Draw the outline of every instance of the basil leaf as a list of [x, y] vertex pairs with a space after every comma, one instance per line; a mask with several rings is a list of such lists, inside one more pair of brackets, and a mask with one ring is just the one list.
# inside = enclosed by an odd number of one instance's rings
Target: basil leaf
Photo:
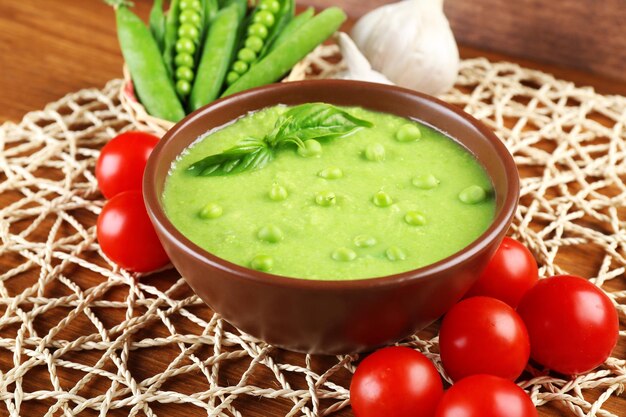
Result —
[[267, 165], [273, 158], [274, 152], [265, 141], [249, 138], [240, 142], [235, 146], [221, 153], [208, 156], [194, 163], [186, 170], [194, 176], [218, 176], [238, 173], [249, 170], [260, 169]]
[[285, 142], [295, 142], [299, 144], [308, 139], [328, 139], [344, 136], [360, 127], [373, 127], [371, 122], [354, 117], [345, 111], [325, 103], [310, 103], [291, 108], [279, 117], [272, 132], [267, 136], [266, 140], [270, 146], [274, 147]]
[[323, 103], [313, 103], [295, 106], [279, 116], [272, 131], [262, 140], [250, 138], [241, 141], [235, 146], [221, 153], [209, 156], [192, 164], [187, 170], [194, 176], [217, 176], [233, 174], [249, 170], [262, 168], [273, 160], [276, 148], [280, 145], [291, 143], [295, 144], [298, 148], [305, 148], [304, 141], [311, 139], [328, 139], [344, 136], [360, 127], [373, 127], [372, 123], [355, 117], [346, 112], [331, 105]]

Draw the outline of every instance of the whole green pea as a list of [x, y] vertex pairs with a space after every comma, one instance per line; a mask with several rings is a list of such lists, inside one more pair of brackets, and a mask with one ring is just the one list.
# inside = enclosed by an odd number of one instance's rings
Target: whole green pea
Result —
[[180, 14], [179, 19], [179, 23], [182, 25], [188, 23], [193, 25], [199, 28], [201, 24], [201, 17], [200, 15], [197, 11], [188, 9], [187, 10], [183, 10]]
[[423, 213], [422, 213], [418, 211], [408, 211], [405, 216], [404, 219], [407, 224], [414, 226], [421, 226], [426, 224], [426, 218]]
[[485, 200], [487, 195], [486, 191], [481, 187], [477, 185], [473, 185], [466, 188], [460, 192], [458, 197], [460, 201], [466, 204], [476, 204], [481, 202]]
[[184, 96], [190, 95], [189, 94], [191, 90], [191, 84], [189, 81], [180, 79], [182, 80], [177, 80], [175, 87], [177, 92], [179, 96], [186, 97]]
[[359, 235], [354, 238], [353, 242], [357, 247], [364, 248], [370, 247], [374, 246], [377, 242], [376, 238], [372, 236], [363, 234]]
[[187, 38], [179, 38], [176, 42], [176, 49], [177, 53], [186, 53], [192, 55], [195, 53], [196, 47], [193, 41]]
[[226, 81], [229, 85], [234, 83], [238, 80], [240, 76], [237, 72], [233, 71], [229, 71], [226, 77]]
[[232, 69], [240, 75], [245, 73], [248, 69], [248, 63], [241, 61], [235, 61], [233, 64]]
[[253, 21], [254, 23], [258, 23], [263, 25], [269, 28], [273, 26], [275, 22], [275, 18], [273, 14], [270, 12], [266, 10], [261, 10], [254, 14]]
[[364, 155], [367, 160], [375, 162], [379, 162], [384, 161], [385, 157], [385, 149], [383, 145], [379, 143], [371, 144], [367, 146], [364, 152]]
[[325, 207], [331, 206], [336, 204], [336, 196], [334, 192], [328, 191], [321, 191], [316, 194], [315, 201], [318, 205]]
[[248, 28], [248, 35], [251, 36], [255, 36], [261, 39], [266, 39], [269, 33], [267, 27], [259, 23], [252, 23]]
[[274, 265], [274, 260], [270, 255], [259, 254], [252, 259], [250, 263], [251, 268], [257, 270], [265, 272], [270, 272]]
[[416, 187], [422, 189], [432, 189], [438, 186], [440, 182], [434, 175], [430, 174], [425, 174], [423, 175], [419, 175], [412, 179], [412, 184]]
[[393, 204], [393, 200], [391, 196], [385, 192], [381, 190], [382, 191], [378, 191], [373, 197], [372, 200], [375, 205], [379, 207], [387, 207]]
[[181, 10], [193, 10], [200, 11], [202, 7], [200, 1], [198, 0], [181, 0], [179, 6]]
[[385, 253], [387, 258], [391, 261], [396, 261], [405, 260], [407, 256], [404, 250], [396, 246], [390, 246], [386, 251]]
[[242, 48], [238, 53], [237, 58], [238, 56], [238, 59], [247, 63], [251, 63], [255, 61], [256, 57], [256, 53], [252, 50], [247, 48]]
[[277, 184], [273, 184], [268, 194], [270, 199], [274, 201], [282, 201], [288, 198], [288, 192], [286, 188], [281, 185]]
[[417, 125], [409, 123], [402, 126], [397, 130], [395, 135], [396, 139], [400, 142], [408, 142], [417, 140], [421, 138], [421, 131]]
[[245, 47], [252, 50], [257, 53], [260, 52], [264, 45], [263, 39], [257, 36], [249, 36], [245, 41]]
[[304, 148], [298, 148], [297, 152], [300, 156], [307, 157], [319, 157], [322, 153], [322, 148], [321, 144], [317, 141], [313, 139], [308, 140], [304, 141]]
[[177, 67], [185, 66], [190, 68], [194, 66], [194, 60], [192, 55], [187, 53], [178, 53], [175, 58], [175, 63]]
[[213, 202], [209, 202], [199, 211], [199, 216], [204, 219], [214, 219], [220, 217], [223, 213], [223, 208], [218, 204]]
[[184, 23], [186, 24], [182, 24], [179, 28], [178, 33], [179, 38], [188, 38], [196, 42], [198, 41], [200, 36], [199, 31], [199, 29], [195, 26], [189, 23]]
[[331, 255], [334, 260], [342, 262], [347, 262], [352, 261], [357, 258], [357, 255], [355, 251], [349, 248], [345, 247], [342, 247], [335, 249]]
[[190, 82], [194, 79], [194, 74], [190, 67], [182, 66], [176, 69], [176, 79], [181, 80], [185, 80]]
[[260, 240], [265, 241], [271, 243], [277, 243], [281, 241], [284, 237], [282, 230], [278, 226], [272, 225], [266, 225], [259, 229], [257, 236]]
[[318, 176], [325, 179], [338, 179], [343, 177], [343, 172], [340, 168], [336, 167], [331, 167], [324, 169], [318, 173]]
[[259, 6], [260, 10], [267, 10], [272, 13], [275, 14], [279, 12], [280, 8], [280, 3], [276, 0], [263, 0]]

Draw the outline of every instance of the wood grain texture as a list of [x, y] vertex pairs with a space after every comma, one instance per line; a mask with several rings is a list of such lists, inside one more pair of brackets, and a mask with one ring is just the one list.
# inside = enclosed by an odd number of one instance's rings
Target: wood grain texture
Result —
[[[37, 109], [69, 92], [88, 87], [101, 87], [108, 79], [121, 77], [122, 60], [116, 38], [113, 11], [99, 0], [58, 0], [54, 1], [20, 0], [22, 1], [0, 1], [0, 122], [8, 120], [17, 121], [28, 111]], [[537, 63], [533, 61], [514, 59], [511, 55], [489, 52], [475, 48], [461, 47], [463, 57], [485, 56], [493, 60], [514, 60], [525, 66], [541, 69], [582, 85], [591, 85], [603, 93], [626, 94], [626, 83], [619, 83], [581, 71]], [[132, 372], [140, 378], [166, 366], [172, 358], [146, 354], [142, 360], [137, 362]], [[346, 0], [342, 2], [319, 0], [307, 3], [324, 4], [342, 4], [354, 18], [381, 1]], [[26, 376], [24, 388], [32, 391], [51, 388], [46, 369], [35, 369]], [[250, 411], [245, 417], [280, 416], [285, 414], [285, 408], [280, 406], [264, 408], [251, 404]], [[22, 409], [23, 416], [43, 416], [54, 400], [25, 404]], [[54, 310], [38, 322], [38, 329], [41, 333], [54, 326], [66, 311], [58, 311], [55, 317]], [[100, 394], [110, 387], [106, 381], [95, 379], [82, 394], [87, 396]], [[540, 408], [541, 417], [565, 415], [565, 411], [555, 404]], [[568, 259], [565, 266], [585, 274], [585, 260]], [[151, 284], [165, 286], [175, 272], [171, 271], [152, 278]], [[618, 415], [623, 415], [626, 401], [623, 397], [606, 408]], [[175, 409], [168, 408], [170, 417], [191, 417], [188, 407], [181, 406]], [[59, 377], [64, 387], [76, 383], [77, 375], [68, 370]], [[91, 323], [76, 321], [67, 330], [80, 336]], [[145, 18], [148, 13], [150, 2], [146, 0], [137, 0], [136, 11]], [[0, 355], [0, 368], [3, 372], [11, 368], [13, 358], [9, 355]], [[201, 382], [185, 381], [171, 389], [197, 389]], [[4, 257], [0, 259], [0, 271], [18, 261]], [[99, 277], [85, 274], [75, 278], [92, 284]], [[156, 324], [150, 331], [155, 335], [168, 333]], [[3, 329], [3, 337], [10, 337], [17, 328]], [[81, 358], [86, 364], [98, 356], [94, 353], [93, 358], [88, 354]], [[117, 320], [102, 312], [101, 316], [113, 323]], [[6, 415], [4, 404], [0, 404], [0, 416]], [[352, 416], [347, 409], [336, 416]], [[181, 323], [178, 331], [186, 332], [188, 327]], [[295, 354], [285, 353], [286, 358], [296, 358]], [[600, 258], [602, 254], [593, 253], [589, 257]], [[80, 415], [97, 415], [89, 410]], [[466, 7], [472, 7], [476, 2], [466, 2]], [[510, 3], [522, 7], [520, 1]], [[19, 285], [28, 285], [28, 278]], [[116, 415], [125, 415], [125, 411], [121, 410]], [[240, 371], [232, 369], [233, 376]], [[0, 201], [1, 206], [9, 201]]]
[[478, 1], [456, 0], [445, 0], [445, 10], [455, 34], [461, 43], [493, 51], [570, 67], [626, 81], [626, 3], [622, 0], [561, 0], [557, 1], [527, 0], [510, 1], [506, 0], [482, 0]]

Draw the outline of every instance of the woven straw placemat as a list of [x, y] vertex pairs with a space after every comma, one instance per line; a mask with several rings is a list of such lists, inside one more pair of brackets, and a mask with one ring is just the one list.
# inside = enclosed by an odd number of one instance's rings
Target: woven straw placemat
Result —
[[[103, 204], [93, 173], [99, 147], [120, 131], [139, 127], [119, 103], [120, 80], [113, 80], [101, 90], [89, 89], [70, 94], [41, 111], [29, 112], [19, 124], [6, 123], [0, 127], [0, 403], [0, 415], [26, 415], [33, 402], [45, 405], [49, 415], [168, 415], [168, 410], [185, 408], [187, 415], [231, 416], [268, 415], [267, 408], [280, 409], [285, 416], [349, 415], [347, 382], [357, 356], [321, 357], [285, 353], [234, 329], [207, 309], [173, 270], [139, 278], [117, 268], [102, 254], [95, 240], [95, 220]], [[457, 87], [441, 98], [465, 109], [497, 132], [513, 153], [522, 174], [521, 203], [511, 232], [532, 250], [540, 264], [542, 276], [566, 272], [584, 275], [607, 292], [621, 315], [620, 344], [612, 358], [594, 372], [569, 381], [530, 366], [520, 386], [528, 390], [534, 403], [560, 402], [571, 416], [615, 416], [602, 407], [621, 393], [626, 382], [626, 183], [626, 97], [598, 95], [591, 88], [580, 88], [546, 74], [510, 64], [476, 59], [463, 61]], [[402, 343], [425, 352], [440, 369], [435, 325]]]

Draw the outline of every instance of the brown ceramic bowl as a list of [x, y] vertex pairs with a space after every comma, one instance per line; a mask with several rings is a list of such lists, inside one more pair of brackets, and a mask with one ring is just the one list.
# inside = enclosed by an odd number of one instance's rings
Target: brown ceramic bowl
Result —
[[[519, 177], [514, 161], [501, 141], [485, 126], [464, 112], [434, 98], [397, 87], [362, 82], [335, 80], [319, 80], [269, 85], [225, 98], [200, 109], [177, 124], [165, 135], [151, 155], [145, 171], [143, 190], [147, 209], [161, 241], [172, 262], [196, 293], [215, 311], [241, 330], [270, 343], [291, 350], [312, 353], [337, 354], [367, 350], [397, 341], [423, 328], [438, 318], [460, 299], [475, 281], [506, 233], [515, 211], [519, 193]], [[429, 266], [399, 274], [377, 278], [348, 281], [319, 281], [288, 278], [252, 270], [226, 261], [202, 249], [180, 233], [167, 218], [161, 204], [161, 198], [167, 174], [173, 160], [193, 141], [208, 130], [226, 123], [248, 112], [281, 103], [293, 105], [318, 101], [347, 106], [357, 106], [419, 120], [440, 129], [469, 149], [488, 172], [495, 189], [496, 213], [493, 223], [479, 238], [460, 252]]]

